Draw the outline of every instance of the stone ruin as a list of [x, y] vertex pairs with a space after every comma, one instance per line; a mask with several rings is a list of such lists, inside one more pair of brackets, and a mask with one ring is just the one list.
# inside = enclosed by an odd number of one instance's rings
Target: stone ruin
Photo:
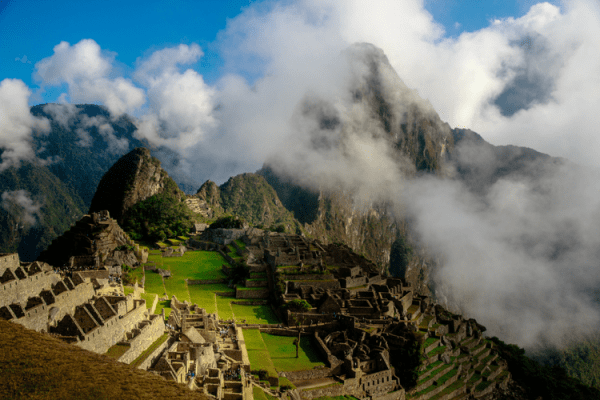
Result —
[[72, 271], [120, 267], [124, 264], [133, 267], [146, 262], [148, 255], [147, 249], [141, 250], [120, 227], [114, 219], [110, 218], [108, 211], [101, 211], [90, 215], [85, 215], [61, 236], [53, 240], [50, 246], [40, 254], [38, 260], [46, 262], [62, 270]]
[[127, 296], [122, 295], [122, 286], [106, 273], [102, 276], [99, 271], [75, 272], [70, 276], [42, 262], [20, 263], [17, 253], [0, 255], [0, 317], [34, 330], [48, 333], [67, 342], [97, 353], [103, 353], [116, 344], [121, 343], [129, 348], [127, 356], [131, 358], [137, 357], [155, 340], [163, 334], [165, 327], [163, 317], [149, 313], [144, 300], [132, 294]]

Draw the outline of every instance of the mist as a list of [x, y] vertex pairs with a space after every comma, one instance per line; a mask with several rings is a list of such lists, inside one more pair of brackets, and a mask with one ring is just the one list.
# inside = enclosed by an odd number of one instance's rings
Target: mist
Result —
[[0, 205], [2, 208], [9, 212], [15, 212], [19, 219], [19, 222], [25, 226], [29, 227], [36, 224], [40, 215], [39, 214], [42, 205], [39, 203], [32, 200], [29, 192], [25, 190], [17, 190], [15, 191], [9, 191], [2, 193]]
[[[560, 346], [576, 334], [597, 330], [600, 319], [595, 295], [600, 264], [598, 224], [600, 217], [598, 172], [600, 87], [600, 11], [597, 1], [580, 0], [557, 4], [537, 3], [523, 17], [492, 21], [485, 29], [449, 37], [418, 0], [369, 2], [303, 0], [250, 6], [230, 21], [214, 43], [224, 60], [223, 76], [209, 85], [194, 68], [205, 54], [198, 44], [183, 44], [161, 49], [139, 58], [130, 76], [117, 67], [117, 55], [101, 48], [93, 39], [58, 43], [51, 55], [35, 64], [40, 90], [65, 85], [68, 89], [57, 99], [66, 105], [54, 110], [67, 125], [70, 117], [68, 104], [83, 102], [105, 104], [114, 119], [126, 112], [134, 117], [137, 137], [169, 151], [169, 163], [179, 174], [200, 183], [208, 179], [221, 183], [233, 175], [259, 169], [265, 162], [298, 184], [319, 191], [342, 190], [353, 195], [356, 207], [366, 211], [374, 204], [386, 205], [399, 218], [409, 219], [421, 244], [444, 261], [432, 275], [439, 300], [486, 325], [489, 333], [528, 348], [542, 342]], [[511, 144], [525, 146], [587, 166], [583, 169], [569, 163], [531, 166], [540, 170], [537, 179], [509, 174], [478, 191], [459, 180], [456, 171], [457, 163], [473, 164], [493, 172], [499, 161], [484, 147], [451, 149], [450, 127], [471, 128], [494, 145]], [[21, 105], [0, 122], [1, 168], [40, 157], [31, 150], [31, 135], [49, 126], [24, 112], [31, 93], [20, 81], [5, 80], [0, 83], [0, 100], [17, 97]], [[423, 176], [397, 146], [399, 127], [411, 118], [428, 120], [428, 136], [441, 144], [434, 155], [446, 161], [437, 176]], [[88, 120], [117, 149], [126, 145], [115, 138], [106, 121]], [[83, 128], [78, 145], [90, 145]], [[385, 104], [386, 121], [379, 114], [378, 104]]]

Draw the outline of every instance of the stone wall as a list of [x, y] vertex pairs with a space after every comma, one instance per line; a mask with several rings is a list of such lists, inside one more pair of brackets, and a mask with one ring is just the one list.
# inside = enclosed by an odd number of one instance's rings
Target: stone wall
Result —
[[347, 278], [341, 279], [342, 287], [344, 288], [348, 288], [366, 285], [367, 281], [367, 277], [365, 276], [360, 276], [362, 277], [351, 278]]
[[9, 268], [13, 270], [20, 266], [20, 261], [19, 257], [17, 253], [0, 253], [0, 276], [3, 274], [5, 269]]
[[[371, 399], [374, 400], [405, 400], [405, 389], [401, 389], [396, 391], [385, 394], [372, 396]], [[439, 400], [445, 400], [451, 398], [451, 397], [445, 397], [438, 399]], [[458, 394], [459, 393], [454, 393], [452, 397]], [[465, 387], [465, 391], [466, 389], [466, 385]]]
[[14, 303], [23, 303], [27, 301], [29, 297], [33, 297], [38, 296], [41, 291], [46, 288], [49, 288], [60, 280], [60, 276], [53, 272], [38, 272], [30, 276], [25, 277], [25, 279], [18, 279], [13, 272], [17, 270], [6, 268], [2, 275], [8, 278], [11, 273], [14, 278], [13, 279], [0, 284], [0, 307]]
[[269, 292], [268, 288], [264, 288], [266, 289], [262, 289], [244, 290], [236, 289], [236, 298], [239, 299], [264, 299], [269, 297]]
[[120, 357], [118, 361], [128, 364], [132, 362], [155, 341], [164, 334], [165, 328], [164, 320], [162, 319], [160, 315], [150, 315], [150, 320], [146, 320], [141, 323], [146, 325], [140, 328], [136, 336], [126, 342], [131, 346], [129, 350]]
[[280, 375], [287, 378], [292, 381], [299, 380], [306, 380], [319, 379], [326, 378], [331, 376], [331, 368], [314, 368], [314, 369], [298, 371], [292, 371], [282, 372]]
[[245, 285], [250, 288], [261, 287], [268, 287], [268, 280], [265, 279], [259, 280], [246, 279]]
[[145, 318], [146, 308], [144, 303], [140, 301], [134, 309], [124, 315], [114, 316], [108, 319], [103, 326], [100, 326], [87, 333], [83, 339], [78, 344], [81, 348], [103, 354], [111, 347], [118, 342], [124, 339], [126, 332], [132, 331]]
[[242, 301], [231, 301], [231, 304], [242, 305], [268, 305], [268, 301], [266, 300], [244, 300]]
[[331, 274], [282, 274], [282, 278], [285, 280], [289, 280], [293, 281], [298, 280], [333, 280], [336, 278]]
[[155, 294], [154, 299], [151, 306], [149, 310], [149, 314], [151, 314], [151, 315], [155, 313], [156, 308], [158, 304], [159, 298], [157, 294]]
[[339, 280], [321, 281], [314, 281], [316, 280], [308, 281], [299, 281], [288, 281], [293, 284], [293, 288], [296, 289], [302, 286], [310, 286], [315, 288], [330, 289], [337, 289], [341, 288]]
[[229, 255], [225, 253], [220, 249], [218, 251], [221, 256], [223, 256], [228, 263], [232, 265], [235, 265], [236, 263], [234, 259], [229, 256]]
[[346, 394], [346, 392], [343, 384], [333, 384], [332, 386], [328, 386], [324, 388], [320, 388], [306, 389], [300, 391], [301, 398], [306, 399], [310, 399], [322, 397], [331, 397], [342, 396]]
[[137, 369], [147, 370], [159, 360], [165, 350], [169, 348], [174, 342], [174, 338], [170, 337], [164, 343], [159, 346], [151, 353], [147, 357], [143, 362], [138, 365]]
[[225, 279], [208, 279], [196, 280], [192, 280], [188, 279], [187, 282], [188, 285], [193, 285], [212, 284], [225, 283], [228, 281]]

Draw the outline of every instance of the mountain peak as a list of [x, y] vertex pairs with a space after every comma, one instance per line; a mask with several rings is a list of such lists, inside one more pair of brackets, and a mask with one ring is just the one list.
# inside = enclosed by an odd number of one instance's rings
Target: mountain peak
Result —
[[165, 190], [172, 190], [179, 194], [179, 198], [183, 195], [175, 183], [161, 167], [160, 161], [152, 156], [148, 149], [138, 147], [122, 157], [106, 172], [99, 184], [91, 204], [89, 214], [103, 210], [108, 210], [111, 216], [121, 223], [125, 213], [133, 205]]

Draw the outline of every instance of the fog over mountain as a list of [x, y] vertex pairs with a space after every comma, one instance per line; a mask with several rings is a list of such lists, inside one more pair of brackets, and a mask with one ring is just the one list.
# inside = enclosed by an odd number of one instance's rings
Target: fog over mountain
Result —
[[[132, 74], [122, 74], [114, 54], [106, 52], [93, 39], [57, 44], [52, 55], [35, 64], [41, 90], [66, 84], [60, 103], [45, 110], [57, 121], [70, 121], [74, 103], [103, 103], [114, 120], [126, 113], [134, 116], [135, 138], [171, 150], [171, 171], [199, 185], [208, 178], [221, 183], [237, 173], [257, 170], [266, 162], [278, 173], [311, 190], [343, 190], [353, 195], [357, 209], [383, 203], [392, 213], [409, 221], [419, 241], [444, 262], [433, 274], [438, 298], [486, 325], [491, 333], [528, 347], [543, 340], [558, 345], [576, 334], [597, 330], [600, 316], [595, 294], [600, 270], [600, 210], [598, 168], [600, 85], [600, 13], [597, 1], [565, 2], [562, 8], [546, 3], [536, 4], [524, 17], [493, 22], [488, 28], [449, 39], [417, 0], [405, 2], [381, 1], [364, 8], [356, 1], [306, 1], [250, 7], [231, 21], [217, 39], [229, 73], [212, 86], [190, 67], [201, 59], [204, 51], [196, 44], [183, 44], [158, 50], [138, 60]], [[24, 161], [57, 162], [32, 147], [32, 137], [47, 134], [48, 122], [25, 111], [31, 91], [18, 80], [4, 79], [0, 84], [0, 105], [11, 104], [1, 122], [2, 169]], [[524, 157], [532, 174], [505, 171], [500, 149], [472, 140], [453, 141], [458, 132], [450, 126], [473, 129], [494, 145], [514, 144], [568, 159], [586, 168], [564, 161]], [[104, 121], [90, 118], [80, 123], [96, 127], [112, 150], [127, 146]], [[403, 133], [412, 127], [422, 130], [423, 143], [403, 143]], [[421, 168], [415, 161], [427, 152], [427, 157], [442, 163]], [[83, 129], [77, 140], [82, 148], [90, 142]], [[238, 72], [261, 77], [249, 84]], [[467, 176], [464, 171], [470, 168], [478, 173]]]

